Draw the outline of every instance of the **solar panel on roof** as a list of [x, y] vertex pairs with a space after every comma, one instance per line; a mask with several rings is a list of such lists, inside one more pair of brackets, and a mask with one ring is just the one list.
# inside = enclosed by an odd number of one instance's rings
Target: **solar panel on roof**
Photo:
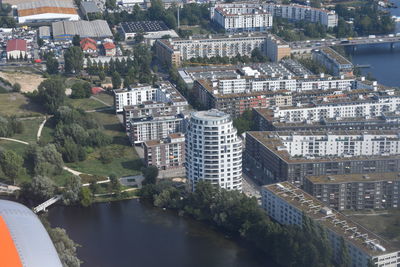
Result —
[[121, 23], [121, 25], [124, 31], [128, 33], [145, 32], [149, 32], [162, 31], [169, 30], [169, 29], [163, 21], [141, 21], [137, 22], [125, 22]]

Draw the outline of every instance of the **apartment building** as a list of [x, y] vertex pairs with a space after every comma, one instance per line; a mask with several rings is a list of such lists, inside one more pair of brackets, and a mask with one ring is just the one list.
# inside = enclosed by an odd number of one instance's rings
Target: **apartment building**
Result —
[[398, 131], [350, 131], [318, 132], [307, 131], [303, 132], [246, 132], [246, 149], [244, 155], [246, 160], [247, 168], [257, 170], [257, 177], [263, 183], [273, 183], [287, 180], [298, 185], [302, 184], [305, 176], [315, 176], [368, 173], [395, 172], [400, 170], [399, 138]]
[[[189, 39], [167, 39], [157, 40], [155, 44], [156, 56], [162, 62], [171, 65], [180, 66], [181, 62], [192, 58], [203, 57], [208, 57], [208, 58], [217, 56], [230, 58], [238, 55], [245, 56], [251, 56], [252, 51], [256, 48], [260, 49], [261, 52], [267, 55], [267, 41], [270, 35], [257, 33], [250, 34], [225, 35], [209, 35], [208, 38], [204, 37], [189, 37]], [[268, 55], [273, 60], [278, 59], [281, 57], [290, 53], [290, 48], [287, 44], [278, 42], [274, 38], [269, 41], [271, 48], [271, 50]]]
[[249, 110], [255, 107], [262, 107], [264, 108], [274, 106], [292, 106], [292, 97], [290, 92], [286, 90], [272, 91], [260, 91], [236, 93], [219, 94], [213, 87], [213, 82], [209, 80], [197, 80], [194, 84], [193, 89], [198, 100], [204, 108], [211, 109], [217, 109], [229, 114], [234, 118], [240, 116], [244, 111]]
[[114, 105], [116, 113], [122, 112], [125, 106], [138, 105], [144, 102], [154, 100], [156, 94], [157, 88], [155, 88], [150, 85], [134, 85], [136, 86], [131, 86], [127, 88], [119, 89], [114, 90]]
[[167, 116], [175, 115], [183, 112], [188, 109], [188, 104], [183, 102], [178, 102], [182, 105], [172, 105], [168, 103], [156, 101], [146, 101], [139, 105], [129, 106], [124, 106], [123, 111], [123, 116], [125, 128], [129, 133], [130, 127], [130, 119], [135, 118], [142, 118], [150, 116], [154, 117]]
[[262, 32], [272, 27], [273, 23], [273, 18], [272, 14], [262, 9], [261, 5], [257, 7], [252, 4], [248, 5], [245, 3], [233, 3], [228, 6], [219, 6], [215, 7], [211, 20], [213, 21], [228, 32], [244, 32], [257, 31]]
[[[317, 131], [330, 130], [328, 131], [337, 130], [381, 130], [400, 129], [400, 112], [388, 112], [376, 117], [359, 117], [337, 118], [326, 118], [319, 121], [314, 121], [312, 122], [308, 121], [292, 122], [292, 123], [274, 119], [273, 115], [274, 113], [273, 109], [263, 108], [253, 108], [253, 116], [255, 124], [255, 129], [262, 131], [303, 131], [308, 130]], [[292, 101], [296, 101], [296, 95], [294, 95]]]
[[361, 117], [376, 117], [384, 115], [386, 113], [400, 111], [400, 95], [396, 94], [392, 95], [387, 94], [381, 93], [383, 94], [376, 94], [367, 97], [361, 96], [357, 100], [350, 99], [346, 99], [329, 102], [319, 102], [319, 103], [303, 105], [299, 104], [294, 107], [276, 107], [274, 111], [273, 118], [282, 122], [292, 123], [293, 122], [301, 122], [305, 121], [314, 122], [326, 119], [339, 119]]
[[348, 251], [351, 262], [349, 266], [360, 267], [369, 266], [370, 262], [376, 266], [384, 266], [397, 267], [400, 260], [400, 251], [390, 243], [350, 219], [346, 216], [336, 211], [331, 209], [321, 202], [297, 187], [286, 181], [281, 183], [273, 184], [262, 187], [262, 207], [267, 211], [268, 215], [281, 224], [286, 225], [296, 225], [303, 228], [303, 218], [306, 217], [312, 220], [316, 224], [320, 226], [324, 229], [331, 244], [334, 261], [339, 262], [342, 249], [342, 241], [344, 241]]
[[242, 147], [241, 140], [238, 138], [236, 129], [233, 126], [232, 121], [229, 115], [217, 110], [209, 110], [192, 113], [187, 127], [185, 148], [186, 150], [186, 174], [189, 181], [190, 190], [195, 190], [196, 184], [201, 180], [208, 181], [214, 185], [229, 190], [242, 190]]
[[253, 8], [254, 10], [258, 9], [268, 13], [276, 17], [281, 17], [289, 20], [298, 21], [306, 21], [314, 23], [319, 23], [329, 28], [337, 26], [338, 21], [338, 17], [335, 11], [328, 10], [320, 8], [314, 8], [309, 6], [294, 4], [287, 5], [281, 4], [277, 4], [272, 2], [266, 3], [251, 2], [237, 3], [222, 3], [216, 3], [210, 10], [210, 17], [214, 18], [216, 13], [218, 9], [233, 10], [239, 10], [243, 9], [243, 11], [251, 10]]
[[153, 140], [159, 140], [168, 137], [169, 134], [181, 132], [185, 132], [185, 118], [183, 114], [176, 114], [178, 115], [161, 116], [157, 117], [147, 116], [148, 117], [134, 118], [130, 119], [130, 123], [129, 130], [130, 130], [129, 137], [132, 144], [140, 144], [146, 141]]
[[144, 153], [144, 158], [146, 166], [156, 166], [158, 169], [163, 170], [180, 168], [184, 167], [185, 159], [185, 138], [184, 134], [180, 133], [174, 133], [167, 136], [168, 137], [158, 140], [153, 140], [147, 141], [143, 143]]
[[378, 209], [399, 208], [399, 202], [400, 176], [398, 172], [392, 172], [390, 173], [379, 173], [357, 174], [334, 175], [324, 176], [307, 176], [304, 180], [304, 190], [311, 195], [324, 203], [331, 208], [338, 210], [349, 210]]
[[267, 46], [266, 54], [269, 59], [274, 62], [277, 62], [284, 58], [290, 58], [291, 53], [291, 49], [288, 43], [279, 37], [275, 35], [269, 34], [266, 40], [266, 48]]
[[161, 82], [154, 87], [150, 85], [133, 85], [128, 88], [114, 90], [114, 103], [116, 112], [122, 112], [126, 106], [132, 106], [139, 105], [153, 101], [157, 102], [161, 102], [171, 106], [180, 107], [187, 106], [188, 104], [186, 100], [174, 86], [169, 82]]
[[347, 59], [331, 48], [329, 47], [325, 47], [320, 49], [312, 51], [312, 58], [317, 62], [322, 65], [333, 75], [337, 76], [342, 75], [349, 76], [353, 76], [353, 71], [354, 67], [352, 63]]

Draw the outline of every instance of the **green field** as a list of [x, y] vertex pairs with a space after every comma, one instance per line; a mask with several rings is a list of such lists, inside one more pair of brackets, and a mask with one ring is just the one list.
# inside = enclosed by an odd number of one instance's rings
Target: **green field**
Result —
[[[114, 113], [111, 111], [105, 111], [92, 113], [95, 118], [103, 125], [105, 133], [113, 137], [113, 142], [108, 146], [98, 149], [96, 149], [88, 155], [86, 161], [65, 164], [69, 167], [73, 169], [84, 173], [102, 176], [108, 176], [111, 174], [117, 175], [118, 177], [132, 175], [136, 175], [140, 173], [141, 161], [133, 147], [130, 144], [128, 138], [122, 125], [119, 121]], [[107, 164], [103, 164], [99, 159], [101, 149], [105, 149], [111, 153], [113, 160]]]
[[86, 111], [93, 110], [101, 108], [107, 107], [107, 106], [100, 102], [93, 99], [87, 98], [82, 99], [78, 99], [66, 98], [65, 104], [73, 106], [75, 108], [82, 109]]
[[345, 214], [368, 229], [379, 235], [385, 239], [392, 242], [395, 246], [400, 246], [400, 209], [393, 209], [386, 211], [376, 211], [378, 212], [370, 211], [358, 211], [346, 212]]
[[12, 136], [12, 138], [24, 141], [30, 143], [35, 143], [37, 138], [37, 134], [40, 124], [43, 122], [44, 118], [36, 119], [23, 120], [21, 121], [23, 125], [23, 132], [20, 134], [16, 134]]
[[106, 103], [112, 106], [114, 105], [114, 100], [113, 96], [110, 95], [106, 93], [102, 93], [92, 96], [94, 97], [101, 100]]
[[0, 94], [0, 116], [10, 116], [23, 117], [38, 116], [43, 115], [40, 106], [34, 103], [31, 103], [29, 99], [23, 95], [19, 93], [7, 93], [5, 94]]

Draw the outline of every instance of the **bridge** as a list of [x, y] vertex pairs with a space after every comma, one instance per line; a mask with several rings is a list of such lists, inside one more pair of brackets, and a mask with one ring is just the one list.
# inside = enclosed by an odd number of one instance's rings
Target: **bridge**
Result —
[[386, 35], [373, 35], [365, 37], [343, 38], [336, 38], [316, 40], [298, 41], [288, 43], [294, 52], [303, 50], [307, 50], [316, 49], [323, 47], [330, 46], [352, 46], [354, 47], [358, 45], [363, 45], [378, 44], [389, 43], [393, 49], [395, 43], [400, 43], [400, 33], [396, 34], [397, 35], [392, 34]]
[[44, 202], [33, 209], [34, 213], [39, 213], [41, 211], [46, 211], [46, 208], [55, 203], [62, 198], [62, 195], [57, 195], [52, 198]]

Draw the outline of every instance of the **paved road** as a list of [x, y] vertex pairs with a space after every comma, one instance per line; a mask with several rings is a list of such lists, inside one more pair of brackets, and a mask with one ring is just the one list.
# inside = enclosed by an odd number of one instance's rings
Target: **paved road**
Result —
[[245, 174], [244, 173], [242, 174], [243, 178], [242, 187], [243, 191], [247, 196], [251, 197], [253, 196], [257, 198], [257, 199], [261, 198], [261, 187], [258, 185], [250, 178]]

